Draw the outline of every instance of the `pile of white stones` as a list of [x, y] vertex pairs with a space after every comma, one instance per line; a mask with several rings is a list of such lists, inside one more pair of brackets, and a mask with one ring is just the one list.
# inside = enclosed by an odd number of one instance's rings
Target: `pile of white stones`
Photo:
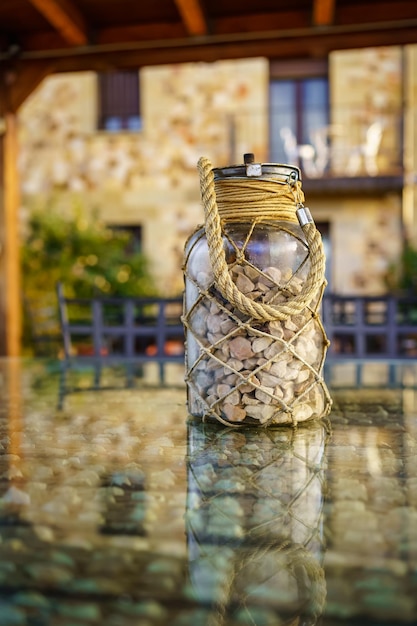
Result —
[[[283, 321], [257, 322], [233, 308], [215, 289], [211, 289], [210, 296], [204, 295], [189, 318], [188, 351], [192, 358], [189, 376], [192, 388], [191, 399], [194, 403], [193, 414], [219, 416], [224, 420], [236, 423], [248, 422], [261, 424], [299, 422], [322, 415], [325, 401], [322, 386], [317, 383], [317, 372], [323, 359], [323, 347], [326, 339], [322, 328], [309, 308]], [[302, 278], [292, 275], [291, 269], [283, 272], [274, 267], [267, 267], [261, 271], [248, 264], [234, 267], [231, 272], [232, 278], [239, 290], [253, 300], [275, 304], [286, 301], [302, 290]], [[207, 286], [213, 278], [209, 273], [200, 272], [197, 278], [198, 283]]]

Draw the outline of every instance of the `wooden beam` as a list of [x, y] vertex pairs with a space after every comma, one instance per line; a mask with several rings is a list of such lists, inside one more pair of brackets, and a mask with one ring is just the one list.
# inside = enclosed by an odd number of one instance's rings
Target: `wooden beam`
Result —
[[21, 349], [22, 315], [19, 221], [20, 193], [20, 182], [18, 168], [18, 134], [17, 109], [43, 78], [53, 70], [51, 62], [46, 60], [35, 63], [31, 62], [0, 67], [0, 356], [19, 356]]
[[[144, 41], [177, 39], [188, 37], [188, 33], [183, 23], [179, 21], [174, 23], [170, 22], [159, 23], [120, 25], [122, 26], [110, 26], [99, 30], [95, 32], [94, 45], [110, 44]], [[27, 51], [63, 49], [65, 45], [61, 36], [55, 31], [47, 32], [43, 30], [23, 35], [20, 40], [23, 50]]]
[[17, 164], [18, 151], [17, 144], [17, 124], [16, 115], [6, 111], [3, 116], [4, 124], [3, 134], [0, 138], [1, 165], [0, 180], [0, 287], [0, 355], [15, 357], [20, 354], [21, 340], [21, 307], [19, 237], [18, 224], [19, 196], [19, 184]]
[[188, 32], [185, 26], [182, 22], [171, 23], [166, 21], [165, 23], [133, 24], [126, 26], [112, 26], [104, 28], [97, 32], [95, 40], [98, 45], [109, 43], [144, 41], [166, 40], [184, 38], [188, 36]]
[[[376, 30], [365, 29], [353, 32], [342, 32], [332, 27], [324, 32], [319, 29], [299, 29], [294, 36], [281, 36], [277, 33], [276, 37], [217, 42], [206, 41], [193, 45], [188, 41], [178, 42], [174, 45], [131, 47], [117, 49], [117, 43], [108, 50], [92, 48], [88, 54], [74, 54], [53, 58], [55, 72], [92, 71], [103, 71], [119, 68], [137, 68], [152, 65], [170, 64], [192, 62], [212, 62], [223, 59], [249, 58], [256, 56], [263, 56], [270, 59], [295, 58], [311, 57], [316, 58], [325, 58], [333, 50], [380, 46], [409, 44], [417, 40], [417, 24], [411, 24], [407, 27]], [[22, 63], [29, 62], [22, 59]]]
[[331, 25], [334, 21], [335, 7], [335, 0], [313, 0], [313, 24], [316, 26], [327, 26]]
[[253, 33], [265, 31], [278, 30], [282, 31], [286, 29], [301, 28], [307, 28], [311, 26], [311, 18], [309, 12], [300, 10], [291, 9], [290, 5], [287, 9], [273, 12], [229, 15], [216, 19], [213, 24], [213, 32], [217, 35], [232, 33]]
[[29, 0], [60, 34], [69, 44], [77, 46], [82, 45], [86, 45], [88, 40], [85, 21], [79, 9], [69, 0]]
[[54, 65], [49, 61], [38, 62], [34, 63], [29, 61], [25, 63], [16, 63], [14, 67], [10, 67], [9, 72], [8, 98], [7, 107], [9, 111], [16, 112], [26, 99], [36, 88], [40, 84], [43, 79], [54, 72]]
[[[5, 145], [4, 137], [6, 126], [3, 107], [0, 99], [0, 357], [7, 355], [7, 336], [6, 319], [7, 301], [6, 290], [7, 286], [6, 267], [6, 255], [5, 208], [5, 192], [4, 169]], [[0, 98], [2, 93], [2, 85], [0, 85]]]
[[203, 35], [208, 33], [207, 23], [204, 14], [203, 8], [200, 0], [175, 0], [176, 5], [187, 30], [190, 35]]
[[346, 24], [373, 23], [376, 25], [379, 23], [385, 23], [388, 28], [390, 23], [394, 23], [400, 20], [412, 20], [416, 18], [416, 6], [414, 2], [401, 1], [393, 2], [379, 2], [377, 6], [374, 3], [364, 0], [363, 3], [340, 3], [337, 7], [337, 23]]
[[[86, 46], [82, 52], [100, 52], [100, 45], [113, 44], [116, 51], [118, 43], [122, 52], [124, 45], [132, 45], [132, 50], [141, 48], [166, 49], [167, 57], [165, 62], [169, 63], [170, 47], [176, 49], [182, 46], [190, 48], [190, 60], [193, 60], [193, 47], [210, 43], [214, 46], [223, 45], [220, 39], [229, 37], [236, 42], [241, 40], [242, 57], [249, 56], [245, 54], [246, 39], [265, 41], [274, 40], [277, 47], [283, 39], [296, 38], [303, 45], [302, 38], [312, 35], [325, 38], [335, 35], [336, 40], [339, 32], [342, 40], [355, 39], [357, 30], [359, 38], [364, 33], [369, 33], [378, 40], [385, 36], [385, 45], [396, 45], [389, 33], [415, 27], [417, 16], [414, 4], [400, 0], [395, 3], [382, 2], [378, 7], [378, 15], [375, 15], [375, 4], [366, 2], [345, 7], [341, 4], [337, 5], [337, 25], [332, 24], [321, 28], [312, 27], [312, 19], [311, 10], [298, 11], [290, 8], [274, 12], [239, 15], [230, 15], [213, 19], [210, 26], [211, 33], [194, 38], [189, 36], [184, 21], [172, 21], [144, 23], [120, 24], [97, 29], [94, 35], [94, 45]], [[37, 31], [33, 33], [22, 34], [20, 39], [22, 54], [18, 57], [26, 61], [25, 54], [29, 58], [31, 52], [40, 52], [39, 59], [42, 55], [42, 50], [48, 57], [48, 51], [59, 51], [57, 56], [67, 56], [75, 52], [63, 39], [57, 31]], [[336, 0], [315, 0], [319, 2], [327, 2]], [[414, 38], [405, 43], [416, 43]]]

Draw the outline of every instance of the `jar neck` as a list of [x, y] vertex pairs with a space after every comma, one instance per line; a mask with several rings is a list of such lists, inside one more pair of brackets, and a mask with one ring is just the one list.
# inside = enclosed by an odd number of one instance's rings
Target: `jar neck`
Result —
[[263, 221], [267, 220], [286, 221], [298, 223], [296, 211], [303, 203], [304, 197], [300, 181], [290, 184], [271, 179], [230, 177], [214, 179], [214, 186], [219, 215], [222, 221]]

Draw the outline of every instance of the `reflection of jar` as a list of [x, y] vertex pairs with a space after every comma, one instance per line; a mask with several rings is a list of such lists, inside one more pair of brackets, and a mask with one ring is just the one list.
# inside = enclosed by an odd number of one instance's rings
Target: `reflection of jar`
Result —
[[205, 226], [198, 229], [188, 240], [185, 250], [185, 278], [184, 323], [186, 330], [187, 355], [186, 359], [189, 411], [194, 416], [218, 420], [225, 424], [259, 424], [295, 423], [324, 416], [328, 413], [331, 401], [321, 374], [328, 342], [318, 312], [325, 284], [324, 273], [324, 254], [320, 235], [315, 227], [308, 210], [302, 204], [302, 195], [299, 168], [282, 165], [245, 163], [246, 165], [212, 170], [206, 159], [199, 162], [201, 178], [202, 196], [206, 215]]
[[194, 599], [211, 607], [212, 614], [225, 620], [215, 619], [207, 623], [281, 624], [283, 619], [302, 614], [305, 624], [314, 624], [322, 611], [326, 593], [324, 574], [321, 564], [323, 554], [322, 520], [325, 446], [327, 435], [322, 423], [313, 423], [296, 431], [286, 429], [262, 430], [219, 430], [218, 426], [191, 422], [188, 431], [188, 492], [186, 522], [189, 556], [190, 584]]

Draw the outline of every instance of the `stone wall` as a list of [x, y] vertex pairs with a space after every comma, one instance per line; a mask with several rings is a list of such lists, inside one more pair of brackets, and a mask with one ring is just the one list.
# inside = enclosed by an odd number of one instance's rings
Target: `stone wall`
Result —
[[[190, 64], [144, 68], [140, 73], [143, 130], [138, 133], [109, 133], [96, 131], [97, 86], [95, 74], [87, 72], [50, 76], [30, 97], [20, 111], [21, 168], [23, 215], [37, 205], [47, 210], [66, 211], [75, 203], [86, 211], [96, 210], [108, 224], [142, 225], [144, 250], [148, 257], [157, 286], [163, 295], [174, 295], [182, 290], [182, 253], [185, 239], [203, 219], [196, 166], [200, 155], [208, 156], [215, 167], [241, 162], [243, 152], [254, 152], [259, 160], [268, 160], [268, 62], [264, 58], [207, 64]], [[339, 147], [340, 161], [336, 159], [333, 174], [369, 175], [364, 154], [351, 149], [363, 143], [363, 135], [376, 120], [383, 130], [376, 160], [377, 174], [383, 174], [401, 137], [390, 116], [401, 104], [403, 84], [402, 49], [398, 47], [333, 52], [329, 60], [332, 117], [330, 129], [337, 155]], [[356, 195], [306, 198], [316, 220], [328, 222], [330, 227], [330, 266], [331, 288], [339, 293], [378, 294], [385, 291], [384, 275], [388, 266], [398, 255], [401, 245], [402, 198], [400, 194], [361, 197]], [[409, 102], [416, 102], [417, 81], [409, 69]], [[406, 50], [414, 61], [417, 45]], [[409, 153], [416, 154], [415, 138]], [[351, 160], [346, 162], [347, 146]], [[344, 128], [350, 132], [337, 133]]]
[[406, 109], [406, 114], [404, 120], [404, 182], [403, 205], [404, 224], [405, 224], [407, 235], [416, 248], [417, 246], [417, 133], [417, 46], [407, 46], [405, 50], [405, 82], [404, 97]]
[[[86, 211], [96, 210], [108, 224], [142, 225], [144, 251], [148, 257], [159, 290], [165, 295], [174, 295], [182, 290], [182, 253], [185, 239], [203, 219], [196, 166], [199, 156], [208, 156], [215, 166], [228, 165], [234, 156], [231, 151], [255, 151], [260, 159], [265, 159], [267, 144], [267, 126], [268, 66], [264, 58], [208, 64], [190, 64], [144, 68], [140, 74], [143, 129], [140, 133], [109, 133], [96, 131], [97, 87], [95, 74], [86, 72], [48, 77], [20, 110], [20, 127], [22, 191], [24, 210], [40, 207], [50, 210], [66, 211], [75, 203]], [[247, 111], [257, 123], [231, 131], [231, 120], [237, 112], [241, 117]]]
[[[402, 164], [395, 161], [393, 155], [401, 154], [402, 131], [401, 124], [403, 77], [403, 51], [399, 46], [332, 52], [329, 61], [329, 80], [330, 84], [332, 140], [334, 149], [333, 173], [340, 176], [347, 175], [358, 176], [400, 174]], [[330, 225], [332, 250], [332, 289], [342, 294], [380, 294], [386, 291], [384, 277], [389, 265], [398, 257], [402, 243], [402, 199], [400, 193], [360, 197], [356, 195], [335, 196], [330, 202], [320, 203], [314, 214], [328, 220]], [[326, 210], [326, 204], [332, 206]]]
[[332, 164], [334, 173], [338, 175], [348, 173], [352, 175], [381, 175], [395, 171], [400, 172], [401, 163], [396, 161], [402, 139], [401, 126], [402, 95], [403, 83], [402, 62], [403, 52], [401, 47], [393, 46], [333, 52], [330, 56], [329, 69], [331, 106], [331, 137], [334, 147], [335, 157]]
[[328, 278], [331, 291], [347, 295], [378, 295], [387, 292], [384, 277], [391, 262], [398, 257], [401, 246], [401, 198], [395, 194], [386, 196], [361, 198], [335, 195], [325, 199], [313, 199], [307, 202], [317, 222], [328, 222], [330, 232], [330, 253], [328, 257]]

